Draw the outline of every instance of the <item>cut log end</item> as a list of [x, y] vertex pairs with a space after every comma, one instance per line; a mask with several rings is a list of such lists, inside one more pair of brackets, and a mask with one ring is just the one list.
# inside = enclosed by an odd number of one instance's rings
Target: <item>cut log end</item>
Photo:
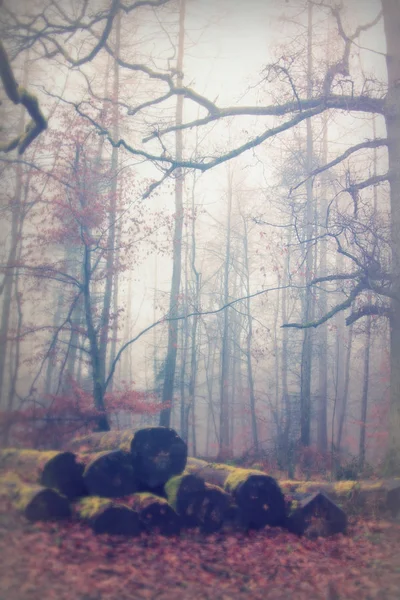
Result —
[[136, 536], [140, 534], [141, 529], [138, 516], [135, 512], [124, 506], [111, 506], [107, 508], [92, 521], [92, 530], [97, 534], [106, 534], [122, 536]]
[[9, 448], [0, 451], [0, 468], [4, 471], [13, 472], [22, 480], [31, 483], [38, 483], [43, 486], [56, 489], [71, 500], [85, 494], [85, 489], [82, 476], [83, 470], [82, 466], [77, 463], [74, 454], [70, 452], [44, 451]]
[[180, 531], [180, 520], [177, 514], [165, 499], [150, 493], [141, 493], [133, 496], [129, 504], [134, 510], [138, 512], [140, 521], [145, 531], [150, 532], [156, 531], [163, 535], [177, 535]]
[[71, 516], [71, 511], [68, 499], [57, 491], [53, 489], [48, 489], [39, 485], [31, 484], [27, 484], [19, 480], [15, 474], [8, 474], [0, 478], [0, 498], [9, 500], [15, 509], [23, 514], [29, 521], [37, 521], [60, 520]]
[[135, 493], [138, 489], [138, 483], [136, 479], [131, 457], [129, 453], [119, 450], [116, 451], [91, 454], [79, 454], [78, 459], [84, 466], [83, 480], [89, 494], [93, 496], [98, 496], [112, 498], [123, 497]]
[[[27, 519], [31, 521], [45, 521], [60, 520], [68, 518], [71, 516], [71, 512], [70, 505], [67, 498], [61, 495], [54, 490], [44, 488], [33, 496], [24, 509], [24, 514]], [[19, 504], [23, 507], [23, 502]]]
[[258, 475], [250, 474], [243, 482], [239, 483], [235, 490], [234, 496], [241, 513], [241, 517], [243, 524], [251, 528], [261, 528], [267, 525], [272, 526], [280, 526], [284, 523], [285, 515], [285, 506], [284, 497], [276, 481], [271, 477], [262, 474]]
[[299, 535], [304, 535], [312, 539], [318, 537], [326, 537], [341, 533], [345, 533], [347, 526], [347, 518], [344, 512], [335, 502], [322, 492], [320, 492], [295, 500], [292, 504], [286, 519], [286, 526], [288, 530]]
[[50, 487], [54, 487], [71, 500], [86, 495], [86, 490], [83, 478], [83, 467], [76, 460], [76, 456], [70, 452], [60, 452], [45, 464], [40, 481], [41, 484]]
[[141, 527], [138, 514], [126, 505], [121, 504], [117, 504], [113, 501], [98, 497], [88, 497], [77, 502], [74, 507], [75, 512], [78, 517], [89, 524], [93, 531], [97, 534], [103, 534], [133, 536], [139, 535], [141, 531]]
[[197, 511], [197, 516], [201, 533], [213, 533], [218, 531], [222, 528], [231, 500], [230, 496], [219, 487], [211, 484], [206, 484], [205, 490], [199, 493], [200, 502]]
[[151, 488], [155, 488], [166, 483], [170, 478], [183, 472], [185, 468], [187, 457], [187, 447], [185, 443], [173, 429], [161, 427], [149, 427], [137, 431], [133, 437], [131, 444], [131, 451], [138, 479]]

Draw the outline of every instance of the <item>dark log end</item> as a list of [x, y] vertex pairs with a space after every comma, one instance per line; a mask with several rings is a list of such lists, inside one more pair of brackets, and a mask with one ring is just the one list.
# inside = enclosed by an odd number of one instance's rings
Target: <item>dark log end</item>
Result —
[[267, 525], [272, 526], [279, 526], [283, 525], [285, 518], [285, 506], [284, 497], [275, 479], [266, 475], [261, 474], [259, 475], [249, 475], [243, 482], [239, 483], [234, 491], [235, 500], [241, 512], [241, 517], [243, 521], [243, 525], [253, 528], [259, 529]]
[[[71, 511], [68, 499], [54, 490], [43, 488], [33, 496], [26, 506], [24, 512], [26, 518], [31, 521], [39, 521], [58, 520], [71, 517]], [[23, 493], [20, 497], [23, 503]]]
[[99, 453], [92, 455], [80, 455], [78, 460], [86, 464], [83, 476], [84, 483], [90, 495], [113, 498], [122, 497], [135, 493], [138, 489], [138, 485], [135, 474], [130, 453], [119, 450], [115, 451]]
[[53, 487], [57, 489], [70, 500], [86, 495], [86, 490], [83, 478], [83, 466], [77, 462], [74, 454], [70, 452], [61, 452], [47, 462], [43, 469], [40, 481], [41, 484], [48, 487]]
[[145, 494], [137, 494], [133, 499], [132, 504], [132, 508], [137, 510], [142, 525], [145, 531], [149, 532], [157, 531], [163, 535], [177, 535], [180, 531], [180, 520], [177, 514], [164, 498], [158, 497], [153, 494]]
[[343, 510], [338, 506], [326, 495], [322, 491], [296, 500], [292, 504], [289, 514], [287, 515], [285, 524], [288, 530], [299, 535], [305, 535], [310, 538], [325, 537], [340, 533], [345, 533], [347, 526], [347, 517]]
[[230, 504], [231, 498], [226, 492], [217, 486], [210, 484], [206, 484], [204, 492], [199, 492], [198, 494], [201, 499], [197, 514], [201, 533], [213, 533], [220, 530], [223, 526], [224, 520]]
[[135, 536], [139, 535], [141, 531], [141, 527], [138, 515], [137, 513], [125, 506], [111, 506], [106, 508], [98, 515], [94, 518], [91, 525], [93, 530], [96, 534], [104, 534], [130, 536]]
[[391, 482], [388, 486], [388, 490], [386, 500], [386, 507], [390, 512], [392, 517], [395, 518], [399, 514], [400, 510], [400, 479]]
[[131, 452], [134, 463], [135, 471], [139, 480], [145, 484], [151, 489], [164, 484], [173, 476], [182, 473], [185, 468], [187, 457], [187, 447], [185, 443], [173, 429], [161, 427], [144, 428], [136, 432], [131, 443]]

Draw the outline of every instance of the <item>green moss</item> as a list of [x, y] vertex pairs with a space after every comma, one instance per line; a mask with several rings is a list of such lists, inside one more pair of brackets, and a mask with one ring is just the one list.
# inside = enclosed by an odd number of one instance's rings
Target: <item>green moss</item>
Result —
[[266, 474], [260, 471], [249, 469], [233, 468], [230, 473], [225, 480], [224, 485], [225, 490], [230, 493], [234, 492], [238, 486], [248, 480], [249, 477], [254, 475], [266, 477]]
[[93, 519], [103, 511], [114, 504], [108, 499], [103, 498], [96, 496], [92, 496], [90, 497], [84, 498], [77, 503], [76, 507], [79, 514], [83, 519]]
[[165, 492], [167, 495], [169, 504], [177, 511], [177, 505], [178, 493], [183, 480], [186, 474], [184, 474], [177, 476], [173, 477], [168, 480], [164, 487]]

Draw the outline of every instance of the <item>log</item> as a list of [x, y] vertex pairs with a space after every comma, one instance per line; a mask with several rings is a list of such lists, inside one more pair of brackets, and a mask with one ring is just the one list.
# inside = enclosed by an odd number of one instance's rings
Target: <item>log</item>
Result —
[[38, 483], [45, 487], [56, 489], [70, 500], [85, 495], [86, 492], [82, 474], [83, 474], [83, 467], [77, 463], [75, 455], [71, 452], [43, 451], [11, 448], [0, 450], [0, 470], [13, 472], [22, 480], [29, 483]]
[[392, 480], [370, 481], [367, 480], [330, 482], [316, 481], [303, 482], [299, 481], [285, 480], [279, 482], [282, 490], [289, 499], [298, 500], [308, 495], [314, 494], [318, 492], [322, 492], [328, 496], [340, 507], [350, 515], [355, 515], [360, 514], [374, 516], [378, 514], [383, 516], [389, 513], [393, 518], [400, 513], [400, 479], [390, 479]]
[[204, 478], [206, 482], [222, 487], [224, 491], [230, 494], [238, 508], [238, 515], [241, 525], [246, 528], [261, 528], [266, 525], [275, 526], [281, 526], [285, 519], [285, 506], [284, 497], [275, 479], [260, 471], [233, 467], [221, 464], [216, 464], [193, 458], [187, 458], [187, 471]]
[[298, 501], [291, 501], [285, 523], [286, 528], [291, 532], [300, 535], [305, 535], [311, 539], [322, 536], [325, 537], [340, 533], [345, 533], [347, 526], [347, 517], [344, 511], [334, 503], [332, 499], [322, 492], [318, 492], [302, 498]]
[[199, 493], [200, 499], [200, 504], [197, 514], [201, 533], [214, 533], [218, 531], [222, 528], [230, 506], [231, 504], [231, 496], [221, 488], [213, 484], [205, 483], [205, 490]]
[[50, 489], [36, 484], [27, 484], [22, 482], [15, 476], [10, 475], [0, 477], [0, 498], [10, 501], [13, 508], [19, 511], [30, 521], [39, 521], [60, 520], [71, 516], [70, 504], [67, 498], [54, 489]]
[[150, 493], [138, 493], [129, 498], [128, 503], [130, 507], [138, 513], [140, 521], [144, 530], [149, 533], [155, 531], [163, 535], [177, 535], [180, 531], [180, 520], [177, 514], [165, 498], [160, 497]]
[[138, 536], [141, 531], [141, 527], [138, 514], [128, 506], [114, 501], [99, 497], [92, 496], [78, 500], [74, 506], [74, 511], [77, 517], [87, 523], [96, 534], [104, 534], [134, 536]]
[[183, 526], [189, 528], [199, 526], [199, 520], [198, 515], [202, 499], [200, 493], [205, 491], [205, 485], [204, 480], [197, 476], [192, 474], [184, 473], [184, 474], [170, 478], [164, 487], [165, 494], [169, 503], [179, 516]]
[[113, 498], [128, 496], [138, 491], [139, 485], [136, 479], [130, 453], [120, 450], [88, 454], [81, 453], [77, 455], [77, 461], [84, 466], [83, 478], [85, 486], [89, 495]]
[[187, 447], [185, 443], [173, 429], [161, 427], [147, 427], [134, 432], [127, 430], [113, 431], [102, 433], [94, 433], [74, 440], [68, 444], [68, 449], [73, 451], [90, 452], [120, 450], [131, 453], [136, 476], [139, 482], [150, 490], [163, 485], [173, 476], [182, 473], [186, 465]]

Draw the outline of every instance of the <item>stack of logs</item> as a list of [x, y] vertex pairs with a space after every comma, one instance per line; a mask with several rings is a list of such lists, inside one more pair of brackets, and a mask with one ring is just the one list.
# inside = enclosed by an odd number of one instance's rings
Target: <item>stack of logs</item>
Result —
[[[135, 536], [144, 531], [156, 531], [165, 535], [178, 534], [181, 528], [197, 527], [204, 533], [216, 532], [222, 528], [260, 529], [267, 525], [284, 527], [300, 535], [329, 535], [345, 531], [347, 523], [346, 514], [339, 504], [346, 508], [346, 501], [350, 496], [348, 486], [340, 484], [343, 490], [324, 484], [293, 482], [281, 482], [280, 486], [275, 479], [261, 471], [212, 463], [187, 457], [187, 446], [174, 430], [161, 427], [149, 427], [133, 432], [129, 430], [95, 433], [73, 440], [64, 452], [10, 449], [0, 450], [0, 499], [7, 500], [31, 521], [73, 518], [87, 522], [94, 532]], [[392, 482], [375, 487], [379, 505], [391, 510], [394, 516], [400, 509], [400, 482]]]

